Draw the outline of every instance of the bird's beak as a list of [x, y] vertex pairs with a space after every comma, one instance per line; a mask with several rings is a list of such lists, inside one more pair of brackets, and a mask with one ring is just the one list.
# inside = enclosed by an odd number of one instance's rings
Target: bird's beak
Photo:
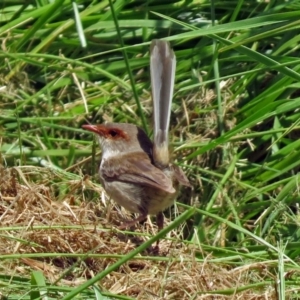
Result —
[[103, 128], [104, 130], [103, 126], [99, 125], [95, 125], [87, 124], [86, 125], [82, 125], [82, 128], [89, 131], [93, 132], [100, 135], [103, 135]]

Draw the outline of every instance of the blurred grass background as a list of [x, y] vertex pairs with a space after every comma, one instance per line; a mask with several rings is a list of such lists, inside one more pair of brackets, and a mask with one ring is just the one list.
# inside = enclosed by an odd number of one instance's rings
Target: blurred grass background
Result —
[[[171, 141], [175, 162], [183, 167], [194, 188], [192, 194], [184, 193], [178, 200], [199, 209], [185, 238], [194, 244], [199, 240], [206, 251], [223, 262], [241, 264], [239, 258], [262, 263], [271, 259], [279, 260], [269, 270], [272, 279], [280, 278], [277, 291], [278, 299], [284, 299], [287, 283], [297, 295], [299, 283], [299, 203], [298, 189], [300, 158], [299, 124], [300, 116], [299, 79], [300, 1], [155, 1], [93, 1], [43, 0], [29, 1], [5, 0], [0, 3], [0, 138], [1, 164], [8, 167], [28, 165], [44, 167], [59, 171], [68, 176], [94, 175], [97, 171], [99, 158], [85, 159], [98, 150], [98, 145], [92, 142], [93, 137], [81, 129], [82, 124], [109, 121], [134, 123], [141, 126], [151, 135], [151, 123], [152, 109], [149, 74], [149, 46], [152, 39], [161, 38], [169, 40], [177, 56], [176, 81], [171, 120]], [[97, 201], [98, 194], [90, 193], [87, 199]], [[285, 271], [292, 275], [284, 278]], [[199, 253], [197, 259], [204, 259]], [[55, 192], [64, 193], [66, 189]], [[271, 283], [267, 277], [266, 285]]]

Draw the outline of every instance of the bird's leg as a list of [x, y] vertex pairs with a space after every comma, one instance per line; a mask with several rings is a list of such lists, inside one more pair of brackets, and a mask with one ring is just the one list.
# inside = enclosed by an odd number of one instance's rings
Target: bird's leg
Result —
[[156, 222], [158, 227], [158, 231], [161, 231], [163, 229], [164, 221], [164, 216], [162, 212], [159, 212], [156, 216]]
[[136, 224], [137, 223], [146, 219], [148, 214], [148, 211], [141, 211], [141, 214], [136, 218], [130, 221], [126, 221], [121, 225], [118, 227], [120, 230], [123, 230]]
[[[164, 216], [162, 212], [159, 212], [156, 216], [156, 221], [158, 228], [158, 232], [162, 230], [163, 229], [164, 221]], [[159, 241], [161, 240], [157, 240], [155, 249], [155, 253], [159, 253]]]

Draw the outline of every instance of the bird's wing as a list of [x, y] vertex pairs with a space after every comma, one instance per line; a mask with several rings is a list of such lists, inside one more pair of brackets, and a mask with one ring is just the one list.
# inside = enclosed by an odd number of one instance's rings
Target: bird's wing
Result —
[[149, 157], [146, 153], [142, 152], [134, 152], [136, 153], [123, 154], [118, 157], [112, 157], [102, 162], [100, 171], [102, 176], [109, 181], [114, 181], [114, 180], [131, 183], [134, 183], [152, 187], [171, 193], [175, 193], [172, 180], [162, 171], [158, 168], [153, 165]]
[[181, 168], [176, 165], [172, 165], [173, 170], [174, 174], [175, 177], [180, 184], [188, 187], [192, 187], [192, 186], [189, 181], [185, 174], [182, 170]]

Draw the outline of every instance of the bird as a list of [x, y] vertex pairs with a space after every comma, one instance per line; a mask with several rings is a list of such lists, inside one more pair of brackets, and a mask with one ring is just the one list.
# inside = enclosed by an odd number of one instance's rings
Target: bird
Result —
[[85, 124], [81, 127], [96, 134], [102, 151], [102, 157], [99, 169], [100, 181], [109, 197], [129, 211], [140, 215], [136, 218], [119, 227], [123, 229], [134, 225], [138, 222], [145, 220], [148, 214], [156, 216], [156, 222], [159, 230], [163, 228], [164, 217], [163, 211], [172, 205], [178, 194], [180, 185], [191, 187], [190, 182], [181, 168], [171, 162], [169, 150], [169, 126], [175, 76], [176, 58], [174, 53], [167, 41], [155, 39], [150, 44], [150, 70], [153, 105], [153, 143], [143, 129], [134, 124], [122, 123]]

